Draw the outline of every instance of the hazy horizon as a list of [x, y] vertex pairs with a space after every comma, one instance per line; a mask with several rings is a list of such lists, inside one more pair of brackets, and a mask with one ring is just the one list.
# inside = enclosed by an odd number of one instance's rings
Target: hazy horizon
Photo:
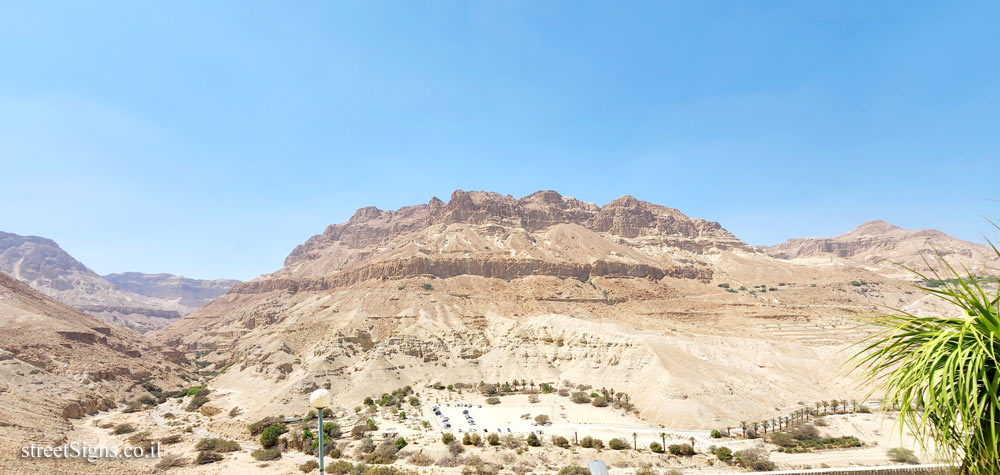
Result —
[[236, 4], [188, 2], [164, 4], [46, 2], [8, 5], [0, 24], [0, 140], [5, 191], [0, 197], [0, 231], [50, 238], [99, 274], [130, 271], [245, 280], [276, 270], [293, 247], [364, 206], [392, 209], [448, 197], [454, 189], [491, 191], [521, 197], [544, 188], [600, 205], [626, 194], [718, 223], [751, 245], [775, 244], [794, 237], [836, 236], [877, 218], [908, 229], [934, 228], [974, 243], [993, 233], [985, 218], [1000, 219], [998, 196], [987, 172], [1000, 161], [1000, 52], [995, 48], [1000, 5], [993, 3], [694, 3], [641, 2], [624, 5], [516, 2]]

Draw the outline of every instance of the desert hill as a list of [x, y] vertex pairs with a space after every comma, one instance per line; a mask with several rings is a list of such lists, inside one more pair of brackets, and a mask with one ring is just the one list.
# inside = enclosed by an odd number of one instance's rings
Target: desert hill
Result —
[[171, 321], [204, 305], [208, 300], [224, 293], [235, 281], [202, 281], [163, 274], [150, 276], [136, 273], [116, 274], [102, 277], [71, 256], [51, 239], [0, 232], [0, 270], [57, 300], [113, 324], [143, 332], [164, 326]]
[[[227, 404], [247, 408], [249, 415], [305, 411], [305, 393], [329, 383], [345, 408], [354, 407], [362, 397], [401, 386], [520, 379], [606, 386], [629, 393], [647, 420], [673, 427], [705, 427], [775, 414], [800, 402], [862, 393], [844, 380], [839, 351], [859, 336], [852, 317], [912, 298], [901, 286], [869, 271], [855, 267], [817, 268], [772, 258], [748, 246], [716, 223], [688, 217], [679, 211], [626, 196], [600, 207], [546, 190], [518, 199], [493, 193], [456, 191], [447, 203], [438, 200], [393, 211], [362, 208], [348, 222], [332, 225], [293, 250], [281, 270], [232, 287], [229, 293], [152, 335], [176, 348], [214, 363], [208, 370], [234, 365], [211, 383], [231, 395]], [[866, 282], [860, 289], [850, 281]]]
[[912, 278], [913, 274], [902, 267], [907, 267], [923, 272], [929, 271], [927, 263], [938, 266], [939, 255], [953, 264], [964, 264], [975, 273], [1000, 265], [995, 253], [987, 246], [958, 239], [937, 230], [906, 230], [883, 221], [870, 221], [849, 232], [833, 238], [819, 238], [791, 239], [781, 244], [762, 248], [764, 252], [776, 258], [817, 265], [839, 265], [860, 266], [883, 275], [900, 278]]
[[1, 460], [16, 457], [19, 452], [16, 448], [32, 442], [40, 444], [62, 444], [69, 426], [68, 420], [112, 408], [140, 394], [148, 394], [141, 384], [150, 383], [166, 390], [179, 388], [187, 372], [167, 359], [161, 348], [134, 332], [109, 325], [47, 297], [5, 274], [0, 273], [0, 331], [4, 336], [0, 341], [0, 423], [3, 429], [0, 439], [0, 467], [10, 468]]

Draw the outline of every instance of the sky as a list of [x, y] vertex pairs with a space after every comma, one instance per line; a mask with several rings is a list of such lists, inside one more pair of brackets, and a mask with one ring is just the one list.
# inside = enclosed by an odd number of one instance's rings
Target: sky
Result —
[[937, 228], [962, 239], [981, 242], [991, 229], [984, 217], [1000, 220], [1000, 194], [995, 173], [1000, 154], [1000, 2], [788, 2], [378, 1], [256, 2], [242, 1], [0, 2], [0, 231], [49, 237], [96, 272], [167, 272], [191, 277], [249, 279], [277, 269], [294, 246], [367, 205], [386, 209], [448, 198], [453, 190], [486, 190], [520, 197], [545, 188], [601, 205], [626, 194], [717, 222], [751, 245], [776, 244], [789, 238], [839, 235], [870, 219], [882, 219], [909, 229]]

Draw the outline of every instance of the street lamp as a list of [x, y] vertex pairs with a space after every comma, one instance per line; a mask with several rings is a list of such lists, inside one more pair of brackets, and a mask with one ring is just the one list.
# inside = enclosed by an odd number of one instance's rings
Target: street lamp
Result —
[[324, 448], [323, 441], [324, 437], [323, 422], [323, 413], [325, 408], [330, 405], [332, 397], [330, 392], [325, 389], [317, 389], [310, 394], [310, 405], [318, 410], [318, 435], [319, 463], [319, 473], [322, 475], [324, 472]]

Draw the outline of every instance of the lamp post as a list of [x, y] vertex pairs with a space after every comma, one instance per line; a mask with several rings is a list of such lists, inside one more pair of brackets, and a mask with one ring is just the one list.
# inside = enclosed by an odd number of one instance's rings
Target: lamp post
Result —
[[324, 445], [323, 414], [324, 410], [331, 402], [331, 395], [329, 391], [325, 389], [317, 389], [310, 394], [310, 405], [318, 410], [318, 433], [319, 465], [319, 473], [322, 475], [324, 472]]

